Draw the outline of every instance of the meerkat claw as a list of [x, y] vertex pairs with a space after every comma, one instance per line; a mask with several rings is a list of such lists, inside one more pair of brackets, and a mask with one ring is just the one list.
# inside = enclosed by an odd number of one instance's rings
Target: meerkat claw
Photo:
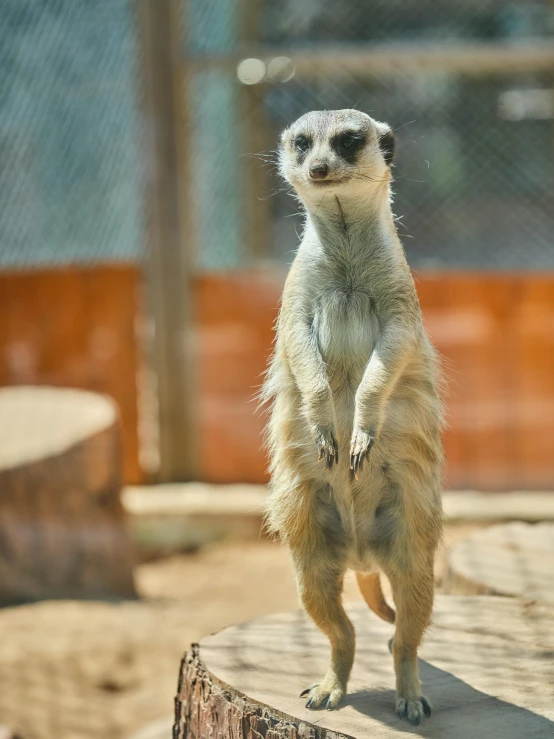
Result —
[[399, 697], [396, 702], [395, 713], [401, 718], [405, 717], [414, 725], [418, 726], [420, 723], [423, 716], [427, 718], [431, 717], [431, 706], [428, 700], [425, 696], [419, 696], [410, 700]]
[[365, 455], [358, 453], [351, 456], [350, 469], [354, 478], [357, 480], [359, 479], [359, 474], [363, 469], [365, 459]]
[[354, 478], [358, 481], [360, 472], [363, 470], [364, 464], [368, 457], [375, 438], [370, 432], [357, 430], [354, 434], [351, 445], [350, 454], [350, 469]]
[[323, 461], [324, 459], [327, 470], [331, 470], [334, 464], [338, 464], [338, 445], [334, 434], [332, 430], [327, 428], [319, 431], [317, 438], [318, 456], [318, 462]]
[[334, 452], [332, 452], [328, 454], [326, 464], [328, 470], [332, 469], [333, 465], [337, 460], [338, 455]]

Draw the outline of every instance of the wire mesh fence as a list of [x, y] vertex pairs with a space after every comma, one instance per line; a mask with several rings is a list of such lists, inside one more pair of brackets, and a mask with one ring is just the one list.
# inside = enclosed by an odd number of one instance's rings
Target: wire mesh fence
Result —
[[132, 3], [101, 0], [91, 3], [84, 0], [48, 0], [44, 2], [2, 0], [0, 30], [0, 239], [0, 269], [138, 259], [144, 247], [142, 216], [140, 124], [138, 106], [138, 40], [134, 29]]
[[411, 265], [416, 269], [538, 270], [553, 269], [554, 102], [553, 57], [549, 39], [554, 31], [554, 6], [549, 2], [375, 2], [351, 0], [336, 5], [316, 0], [276, 3], [236, 3], [231, 14], [227, 3], [182, 0], [183, 34], [182, 63], [190, 79], [183, 102], [189, 113], [191, 179], [198, 184], [191, 192], [198, 269], [230, 268], [264, 258], [287, 262], [298, 241], [301, 218], [295, 218], [296, 204], [284, 191], [274, 167], [260, 173], [260, 162], [247, 156], [275, 148], [280, 130], [310, 109], [358, 107], [395, 128], [399, 153], [394, 171], [395, 213], [401, 218], [399, 228]]

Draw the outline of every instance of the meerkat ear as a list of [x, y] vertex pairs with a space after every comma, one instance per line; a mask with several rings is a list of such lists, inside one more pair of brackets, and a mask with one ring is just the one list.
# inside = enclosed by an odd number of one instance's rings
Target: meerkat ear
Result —
[[378, 130], [379, 144], [380, 148], [387, 166], [391, 165], [394, 159], [395, 149], [395, 137], [391, 128], [386, 124], [379, 123], [377, 129]]

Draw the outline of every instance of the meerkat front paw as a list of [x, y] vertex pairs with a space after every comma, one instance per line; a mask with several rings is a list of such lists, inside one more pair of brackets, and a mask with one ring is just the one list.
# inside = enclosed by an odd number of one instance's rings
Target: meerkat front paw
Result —
[[338, 445], [333, 428], [331, 426], [327, 427], [318, 427], [316, 431], [316, 440], [318, 451], [318, 461], [326, 460], [325, 461], [326, 466], [329, 471], [333, 466], [333, 464], [338, 464]]
[[400, 718], [407, 717], [410, 722], [415, 725], [419, 725], [423, 716], [427, 717], [431, 717], [431, 704], [425, 696], [421, 695], [409, 699], [399, 696], [396, 699], [395, 711]]
[[350, 452], [350, 470], [357, 481], [358, 474], [363, 468], [364, 463], [368, 456], [375, 439], [374, 431], [369, 430], [365, 430], [358, 427], [354, 431], [352, 438]]
[[328, 684], [326, 680], [322, 683], [318, 683], [314, 684], [300, 694], [300, 697], [310, 696], [306, 704], [306, 708], [313, 710], [320, 708], [328, 710], [333, 710], [337, 708], [345, 693], [344, 687], [339, 684]]

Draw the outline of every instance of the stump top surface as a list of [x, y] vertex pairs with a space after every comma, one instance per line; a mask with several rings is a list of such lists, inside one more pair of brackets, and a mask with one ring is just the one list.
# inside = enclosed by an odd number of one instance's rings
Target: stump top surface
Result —
[[449, 568], [452, 573], [474, 588], [473, 592], [490, 592], [501, 595], [516, 596], [547, 602], [554, 604], [554, 523], [548, 522], [537, 524], [530, 524], [522, 522], [512, 522], [474, 531], [471, 535], [454, 545], [449, 555]]
[[0, 389], [0, 470], [31, 463], [62, 453], [72, 446], [111, 426], [116, 418], [115, 405], [108, 397], [90, 392], [74, 389], [24, 386]]
[[214, 678], [249, 698], [297, 720], [336, 732], [337, 737], [351, 737], [357, 739], [399, 737], [408, 734], [440, 739], [472, 739], [480, 737], [510, 739], [544, 739], [554, 735], [554, 634], [552, 629], [554, 610], [548, 606], [489, 596], [441, 596], [437, 598], [433, 624], [420, 651], [420, 669], [424, 692], [434, 705], [433, 716], [417, 728], [394, 715], [394, 677], [392, 659], [386, 647], [394, 629], [370, 613], [365, 604], [351, 604], [346, 607], [356, 627], [357, 645], [356, 658], [347, 696], [339, 711], [308, 711], [298, 694], [310, 684], [321, 679], [326, 669], [329, 652], [328, 642], [301, 611], [278, 614], [228, 628], [200, 642], [200, 659]]

